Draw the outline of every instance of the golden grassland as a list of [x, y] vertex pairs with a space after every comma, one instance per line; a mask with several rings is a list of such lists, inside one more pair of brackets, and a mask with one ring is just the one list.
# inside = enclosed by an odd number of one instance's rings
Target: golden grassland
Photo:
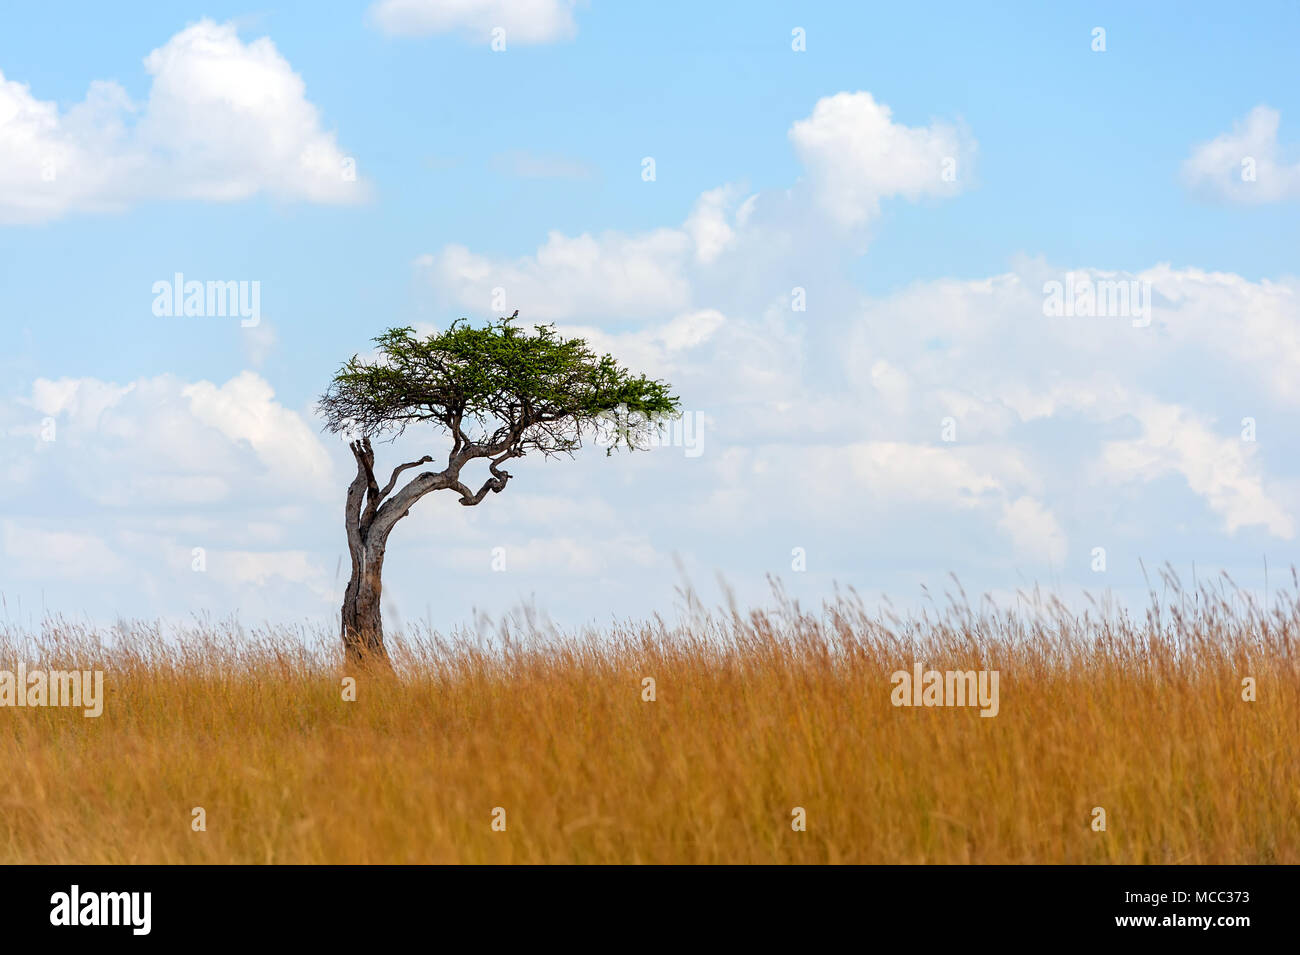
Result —
[[[104, 669], [107, 701], [99, 719], [61, 708], [0, 708], [0, 863], [1300, 863], [1300, 682], [1297, 664], [1300, 600], [1284, 595], [1265, 608], [1226, 585], [1187, 594], [1168, 581], [1143, 620], [1097, 605], [1080, 615], [1030, 594], [1013, 610], [956, 603], [906, 619], [867, 611], [852, 594], [809, 613], [785, 599], [764, 613], [688, 610], [680, 624], [651, 623], [577, 635], [502, 630], [488, 638], [412, 636], [392, 641], [396, 676], [358, 674], [357, 699], [343, 700], [344, 661], [330, 639], [199, 625], [178, 634], [136, 624], [107, 634], [52, 620], [36, 634], [0, 630], [0, 667]], [[894, 707], [890, 675], [919, 659], [934, 669], [998, 669], [1001, 712], [983, 719], [975, 708]], [[1107, 810], [1106, 832], [1090, 828], [1096, 805]], [[791, 829], [793, 807], [805, 808], [807, 831]], [[1257, 680], [1257, 701], [1242, 700], [1244, 677]], [[505, 808], [506, 831], [491, 829], [493, 808]], [[192, 831], [193, 808], [206, 811], [206, 831]], [[643, 678], [656, 681], [655, 701], [643, 701]]]

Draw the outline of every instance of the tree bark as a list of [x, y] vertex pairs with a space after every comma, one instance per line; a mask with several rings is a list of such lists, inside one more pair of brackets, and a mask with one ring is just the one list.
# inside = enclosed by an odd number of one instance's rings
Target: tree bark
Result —
[[351, 553], [352, 571], [342, 606], [342, 633], [348, 664], [358, 666], [377, 665], [383, 667], [390, 666], [383, 636], [381, 608], [383, 552], [385, 543], [364, 543]]
[[341, 609], [341, 632], [348, 666], [391, 668], [383, 638], [381, 609], [383, 557], [391, 524], [376, 525], [374, 518], [378, 508], [380, 493], [373, 471], [374, 455], [369, 441], [364, 439], [350, 445], [357, 462], [357, 474], [348, 490], [345, 506], [345, 520], [351, 565], [351, 574]]

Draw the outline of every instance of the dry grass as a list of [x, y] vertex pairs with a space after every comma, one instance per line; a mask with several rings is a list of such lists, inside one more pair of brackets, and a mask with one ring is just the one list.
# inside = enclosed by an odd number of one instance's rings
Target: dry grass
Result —
[[[99, 720], [65, 709], [0, 709], [0, 862], [97, 863], [769, 863], [1300, 863], [1300, 684], [1296, 653], [1300, 600], [1285, 594], [1265, 610], [1226, 584], [1186, 594], [1169, 578], [1143, 621], [1097, 606], [1081, 617], [1030, 594], [1015, 612], [956, 604], [906, 621], [867, 612], [850, 596], [810, 614], [784, 600], [767, 613], [690, 612], [681, 626], [654, 624], [580, 636], [499, 632], [490, 640], [409, 638], [394, 649], [399, 679], [362, 678], [356, 703], [341, 699], [341, 658], [330, 643], [291, 633], [243, 635], [206, 625], [176, 636], [138, 625], [107, 636], [53, 621], [37, 636], [0, 632], [0, 666], [103, 668], [108, 702]], [[1000, 715], [989, 720], [973, 709], [892, 707], [890, 676], [918, 656], [931, 668], [1000, 670]], [[1089, 828], [1094, 805], [1109, 813], [1106, 833]], [[1240, 699], [1244, 676], [1258, 680], [1258, 702]], [[206, 809], [207, 831], [191, 831], [191, 808]], [[790, 828], [794, 806], [807, 809], [807, 832]], [[506, 808], [507, 831], [491, 831], [491, 812]], [[657, 680], [657, 700], [643, 703], [641, 680]]]

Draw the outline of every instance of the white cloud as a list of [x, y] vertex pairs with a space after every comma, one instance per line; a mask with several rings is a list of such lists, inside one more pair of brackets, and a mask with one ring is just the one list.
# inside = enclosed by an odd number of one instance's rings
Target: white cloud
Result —
[[3, 524], [4, 552], [17, 572], [25, 577], [37, 579], [54, 578], [72, 579], [110, 575], [121, 568], [122, 562], [103, 539], [93, 534], [59, 530], [51, 530], [7, 520]]
[[1247, 449], [1256, 447], [1240, 440], [1239, 435], [1219, 436], [1183, 408], [1150, 400], [1135, 413], [1143, 428], [1140, 438], [1109, 442], [1102, 448], [1101, 463], [1110, 479], [1150, 481], [1175, 472], [1223, 518], [1226, 531], [1230, 534], [1245, 526], [1264, 526], [1272, 535], [1286, 539], [1294, 538], [1294, 519], [1265, 489], [1260, 474], [1251, 465]]
[[315, 432], [300, 415], [274, 402], [274, 391], [266, 381], [251, 371], [245, 371], [218, 387], [211, 382], [201, 381], [184, 387], [180, 393], [189, 400], [190, 411], [197, 420], [216, 429], [235, 445], [249, 444], [268, 473], [285, 483], [301, 487], [306, 491], [330, 487], [331, 463]]
[[548, 321], [576, 316], [600, 316], [604, 321], [618, 322], [682, 308], [689, 304], [689, 285], [680, 268], [691, 251], [690, 237], [677, 229], [661, 229], [639, 236], [608, 232], [598, 238], [587, 234], [572, 238], [553, 231], [534, 255], [511, 261], [495, 261], [458, 245], [448, 245], [436, 256], [424, 256], [416, 263], [431, 282], [457, 304], [485, 312], [490, 309], [496, 287], [505, 290], [506, 314], [519, 307], [525, 320]]
[[1300, 408], [1300, 282], [1293, 278], [1253, 282], [1235, 274], [1188, 268], [1178, 270], [1164, 263], [1140, 273], [1139, 279], [1149, 281], [1164, 305], [1155, 311], [1165, 330], [1181, 349], [1231, 357], [1235, 366], [1248, 368], [1252, 377], [1265, 387], [1271, 399], [1291, 408]]
[[[1300, 406], [1300, 285], [1159, 265], [1136, 274], [1070, 269], [1077, 280], [1137, 282], [1150, 309], [1145, 315], [1054, 316], [1045, 309], [1045, 284], [1067, 274], [1038, 259], [1021, 261], [1012, 272], [971, 280], [942, 279], [917, 283], [884, 297], [864, 298], [826, 268], [845, 253], [825, 217], [850, 227], [868, 222], [886, 196], [944, 195], [957, 187], [941, 180], [942, 159], [953, 154], [965, 170], [971, 149], [963, 135], [947, 127], [903, 128], [867, 94], [841, 94], [824, 100], [790, 131], [823, 218], [808, 218], [781, 193], [749, 197], [732, 185], [704, 192], [680, 227], [569, 239], [554, 232], [534, 256], [498, 261], [455, 246], [422, 260], [427, 279], [456, 302], [486, 311], [493, 287], [505, 288], [510, 305], [555, 321], [638, 370], [663, 378], [716, 428], [704, 441], [717, 481], [691, 493], [692, 513], [707, 523], [789, 511], [793, 505], [836, 528], [890, 525], [894, 504], [921, 504], [1001, 538], [1006, 557], [1063, 566], [1082, 514], [1110, 509], [1106, 494], [1137, 500], [1160, 475], [1178, 477], [1206, 506], [1202, 527], [1232, 535], [1249, 527], [1288, 539], [1300, 497], [1286, 482], [1268, 479], [1263, 457], [1241, 447], [1235, 418], [1214, 397], [1185, 388], [1186, 380], [1222, 380], [1247, 414]], [[794, 313], [788, 289], [806, 283], [815, 313]], [[1161, 434], [1153, 408], [1173, 414], [1178, 434]], [[956, 444], [940, 443], [941, 421], [955, 419]], [[1141, 531], [1159, 539], [1159, 519]]]
[[[900, 532], [895, 522], [914, 522], [920, 514], [927, 515], [928, 524], [914, 535], [919, 538], [933, 534], [936, 526], [957, 525], [998, 529], [1015, 559], [1061, 564], [1067, 549], [1067, 536], [1048, 505], [1038, 498], [1044, 486], [1020, 450], [1010, 443], [978, 445], [924, 444], [893, 440], [860, 440], [841, 443], [797, 444], [774, 442], [750, 448], [732, 448], [709, 459], [710, 484], [719, 490], [701, 501], [698, 514], [709, 526], [722, 528], [752, 519], [756, 515], [775, 515], [796, 520], [811, 538], [814, 526], [833, 534], [836, 541], [871, 541], [872, 551], [890, 547], [889, 540]], [[987, 544], [983, 557], [1007, 550], [1004, 545]]]
[[[955, 128], [940, 124], [915, 129], [892, 122], [889, 107], [877, 103], [869, 93], [841, 93], [818, 101], [810, 118], [796, 122], [788, 133], [805, 165], [814, 203], [800, 203], [786, 190], [746, 196], [740, 187], [730, 184], [702, 192], [681, 225], [632, 234], [615, 231], [571, 237], [553, 231], [533, 254], [512, 259], [491, 258], [454, 243], [415, 260], [420, 272], [445, 301], [482, 313], [490, 312], [495, 289], [505, 290], [506, 315], [518, 306], [529, 320], [585, 320], [601, 324], [619, 324], [716, 304], [698, 300], [698, 287], [742, 281], [752, 284], [754, 275], [790, 267], [792, 261], [842, 257], [845, 249], [828, 239], [828, 223], [859, 227], [877, 214], [880, 200], [894, 195], [910, 199], [955, 194], [970, 175], [968, 165], [975, 145]], [[944, 163], [949, 157], [958, 161], [956, 182], [944, 180]]]
[[999, 526], [1008, 536], [1018, 556], [1059, 568], [1066, 558], [1067, 550], [1067, 539], [1056, 518], [1040, 501], [1026, 495], [1005, 504]]
[[976, 461], [969, 450], [955, 451], [947, 448], [886, 441], [853, 444], [839, 452], [832, 448], [823, 449], [817, 470], [831, 480], [836, 478], [835, 460], [841, 453], [848, 466], [847, 471], [855, 480], [851, 488], [853, 493], [869, 492], [884, 501], [905, 499], [940, 503], [956, 508], [977, 507], [985, 494], [1004, 491], [1003, 479]]
[[238, 585], [262, 586], [272, 579], [277, 578], [313, 589], [324, 599], [333, 599], [334, 591], [326, 585], [326, 574], [309, 553], [300, 550], [260, 552], [243, 550], [217, 551], [207, 553], [207, 571], [219, 579], [226, 579]]
[[690, 353], [712, 339], [726, 323], [726, 316], [714, 309], [705, 309], [679, 314], [664, 322], [637, 331], [610, 333], [598, 327], [566, 324], [557, 327], [564, 335], [584, 338], [595, 352], [615, 354], [622, 364], [654, 376], [671, 375], [693, 357]]
[[[878, 215], [882, 199], [900, 196], [913, 201], [928, 196], [954, 196], [970, 175], [969, 163], [975, 147], [954, 126], [938, 123], [925, 127], [909, 127], [894, 121], [889, 106], [877, 102], [869, 92], [843, 92], [819, 100], [809, 118], [795, 122], [788, 135], [806, 169], [816, 197], [826, 214], [846, 227], [861, 225]], [[953, 160], [953, 178], [944, 178], [946, 160]]]
[[506, 43], [543, 44], [574, 38], [577, 31], [574, 12], [577, 0], [380, 0], [370, 8], [370, 17], [385, 33], [420, 36], [458, 31], [476, 42], [489, 43], [493, 29], [504, 28]]
[[1195, 147], [1181, 169], [1186, 185], [1232, 201], [1253, 204], [1300, 198], [1300, 157], [1289, 162], [1278, 142], [1280, 112], [1260, 104], [1253, 108], [1244, 119], [1235, 123], [1232, 130]]
[[[324, 569], [335, 565], [335, 528], [321, 523], [343, 491], [331, 456], [309, 418], [278, 403], [270, 386], [253, 372], [245, 372], [223, 383], [187, 382], [169, 374], [120, 384], [89, 378], [37, 379], [24, 399], [0, 400], [0, 460], [22, 462], [25, 467], [0, 469], [0, 500], [22, 501], [22, 517], [0, 521], [0, 579], [25, 583], [29, 597], [48, 582], [69, 581], [71, 598], [58, 609], [77, 613], [87, 602], [115, 613], [184, 617], [199, 608], [270, 615], [328, 611], [340, 594]], [[54, 430], [44, 428], [44, 418], [53, 418]]]
[[92, 82], [85, 100], [62, 113], [54, 103], [38, 100], [27, 86], [0, 76], [0, 224], [43, 222], [71, 213], [119, 210], [148, 199], [239, 200], [262, 194], [278, 199], [333, 203], [358, 201], [366, 194], [364, 181], [349, 181], [344, 155], [333, 133], [323, 130], [318, 109], [306, 99], [304, 82], [267, 37], [241, 42], [234, 25], [203, 20], [183, 30], [146, 57], [143, 64], [153, 80], [146, 103], [136, 105], [115, 82]]
[[[1087, 482], [1093, 474], [1126, 487], [1177, 474], [1217, 517], [1228, 535], [1252, 526], [1287, 540], [1294, 535], [1293, 514], [1300, 501], [1281, 483], [1268, 481], [1255, 444], [1241, 441], [1240, 418], [1246, 415], [1293, 414], [1300, 401], [1300, 287], [1295, 280], [1253, 282], [1237, 275], [1158, 266], [1123, 278], [1150, 284], [1153, 291], [1150, 327], [1135, 327], [1127, 317], [1048, 317], [1043, 314], [1042, 276], [1063, 274], [1031, 261], [1013, 273], [982, 280], [925, 282], [870, 303], [847, 335], [845, 370], [863, 369], [856, 388], [860, 409], [886, 433], [933, 432], [944, 414], [955, 418], [958, 442], [1012, 442], [1026, 450], [1035, 469], [1064, 468], [1063, 480], [1079, 474], [1078, 494], [1091, 498], [1100, 493]], [[1076, 272], [1096, 280], [1108, 273], [1087, 269]], [[1215, 386], [1188, 389], [1187, 382], [1213, 382]], [[1020, 436], [1031, 423], [1038, 430]]]
[[683, 226], [693, 243], [697, 261], [706, 265], [713, 262], [734, 241], [735, 233], [730, 220], [729, 209], [734, 203], [737, 193], [734, 187], [724, 186], [703, 193]]
[[44, 415], [55, 416], [67, 415], [92, 427], [97, 427], [100, 416], [107, 410], [116, 405], [133, 390], [134, 384], [122, 386], [90, 378], [82, 379], [67, 378], [55, 380], [41, 378], [32, 384], [31, 406]]
[[[667, 563], [644, 536], [627, 534], [607, 538], [596, 536], [577, 538], [571, 536], [535, 537], [518, 543], [501, 541], [497, 545], [503, 547], [506, 571], [583, 577], [624, 576], [628, 571]], [[440, 562], [451, 567], [477, 566], [490, 567], [491, 552], [488, 548], [473, 549], [457, 547], [440, 556]]]
[[34, 381], [30, 397], [1, 410], [10, 421], [47, 416], [54, 420], [54, 441], [29, 438], [25, 449], [14, 440], [13, 457], [34, 456], [35, 466], [24, 472], [27, 483], [66, 483], [86, 501], [104, 507], [148, 510], [171, 505], [213, 505], [247, 493], [263, 494], [263, 503], [277, 499], [320, 499], [334, 492], [332, 462], [312, 427], [301, 415], [277, 403], [271, 385], [249, 370], [220, 385], [205, 381], [186, 383], [169, 375], [119, 385], [90, 378]]
[[[538, 249], [517, 257], [483, 255], [453, 244], [418, 260], [421, 273], [446, 300], [490, 315], [495, 287], [526, 321], [551, 319], [637, 370], [665, 379], [709, 425], [698, 460], [671, 446], [609, 460], [597, 452], [564, 462], [519, 461], [508, 492], [466, 509], [448, 495], [432, 495], [395, 534], [386, 595], [417, 610], [428, 601], [427, 567], [452, 568], [459, 606], [538, 588], [550, 603], [573, 577], [572, 606], [589, 613], [593, 576], [637, 594], [663, 595], [663, 554], [678, 550], [692, 567], [785, 569], [790, 546], [807, 544], [815, 571], [861, 583], [865, 561], [916, 567], [923, 558], [971, 568], [1081, 570], [1100, 537], [1114, 566], [1187, 554], [1182, 534], [1252, 549], [1264, 535], [1293, 540], [1300, 483], [1286, 475], [1285, 424], [1300, 407], [1300, 283], [1160, 265], [1130, 275], [1074, 268], [1075, 276], [1149, 284], [1150, 324], [1139, 328], [1127, 317], [1051, 316], [1044, 311], [1044, 284], [1066, 273], [1040, 260], [1021, 261], [1003, 275], [918, 282], [888, 295], [866, 296], [838, 273], [850, 253], [839, 226], [868, 224], [885, 198], [946, 195], [933, 164], [954, 139], [963, 174], [970, 159], [963, 136], [938, 125], [909, 131], [864, 93], [823, 100], [790, 134], [808, 169], [802, 184], [754, 197], [731, 185], [704, 192], [680, 223], [652, 231], [547, 236]], [[327, 518], [323, 541], [303, 542], [337, 502], [342, 485], [308, 418], [282, 407], [261, 377], [247, 372], [222, 384], [159, 378], [121, 384], [85, 379], [36, 381], [20, 417], [0, 421], [14, 451], [0, 477], [5, 492], [68, 485], [108, 523], [88, 530], [113, 552], [163, 548], [144, 539], [167, 539], [182, 564], [194, 541], [211, 540], [209, 580], [236, 588], [284, 588], [325, 599], [323, 567], [334, 568], [339, 535]], [[423, 434], [407, 436], [418, 448], [383, 448], [381, 468], [442, 448]], [[132, 513], [139, 536], [102, 530], [144, 498], [150, 508]], [[34, 429], [41, 414], [57, 417], [59, 440], [43, 446]], [[1259, 443], [1243, 442], [1237, 426], [1242, 415], [1259, 416]], [[493, 575], [489, 554], [504, 545], [511, 575]], [[807, 287], [808, 312], [792, 311], [791, 285]], [[955, 419], [956, 441], [939, 437], [946, 417]], [[77, 553], [78, 542], [53, 543], [51, 552]]]

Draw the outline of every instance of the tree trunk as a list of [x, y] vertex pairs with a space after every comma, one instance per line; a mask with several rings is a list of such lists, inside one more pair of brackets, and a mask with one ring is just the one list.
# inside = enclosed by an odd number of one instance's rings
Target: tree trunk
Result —
[[384, 644], [381, 615], [382, 569], [386, 541], [394, 520], [375, 521], [383, 492], [378, 488], [373, 471], [374, 454], [368, 439], [364, 438], [349, 444], [358, 464], [357, 475], [349, 487], [345, 503], [345, 525], [351, 565], [351, 574], [341, 610], [341, 634], [348, 666], [359, 668], [377, 667], [392, 670]]
[[381, 612], [382, 570], [385, 543], [366, 541], [351, 551], [352, 571], [342, 606], [342, 635], [348, 663], [356, 666], [378, 665], [386, 668], [391, 667], [384, 644]]
[[386, 487], [380, 488], [374, 474], [374, 453], [368, 437], [363, 437], [349, 444], [357, 463], [357, 474], [349, 486], [345, 502], [345, 526], [351, 563], [351, 575], [341, 610], [341, 633], [348, 665], [362, 667], [377, 666], [388, 671], [392, 669], [384, 643], [381, 615], [382, 571], [387, 539], [396, 523], [409, 514], [410, 507], [426, 494], [438, 489], [453, 488], [461, 493], [461, 503], [468, 506], [477, 505], [489, 491], [500, 492], [511, 476], [497, 467], [505, 458], [520, 456], [516, 449], [490, 447], [485, 453], [500, 453], [488, 462], [492, 477], [475, 493], [460, 483], [458, 477], [465, 458], [453, 455], [444, 471], [422, 473], [390, 497], [401, 473], [432, 461], [429, 456], [397, 466]]

